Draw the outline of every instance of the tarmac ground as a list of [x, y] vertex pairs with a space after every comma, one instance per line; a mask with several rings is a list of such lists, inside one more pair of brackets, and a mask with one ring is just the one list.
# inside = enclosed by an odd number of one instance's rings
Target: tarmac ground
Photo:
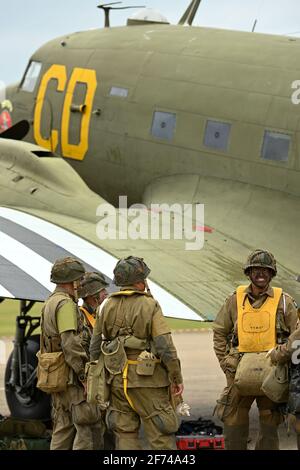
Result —
[[[225, 380], [224, 375], [220, 368], [212, 347], [212, 331], [208, 330], [190, 331], [179, 332], [173, 332], [173, 338], [181, 361], [185, 388], [184, 397], [184, 401], [191, 406], [191, 417], [186, 419], [197, 419], [200, 417], [207, 419], [212, 419], [218, 426], [223, 424], [213, 416], [213, 412], [216, 400], [219, 396], [225, 385]], [[286, 431], [285, 426], [283, 423], [279, 429], [281, 450], [297, 450], [296, 438], [293, 433], [288, 437]], [[253, 449], [255, 444], [255, 440], [258, 433], [258, 414], [256, 406], [253, 404], [250, 415], [249, 449]], [[5, 366], [2, 362], [0, 365], [0, 414], [5, 415], [9, 415], [9, 411], [6, 403], [4, 389], [4, 374]], [[8, 356], [12, 347], [11, 339], [4, 339], [6, 354]]]

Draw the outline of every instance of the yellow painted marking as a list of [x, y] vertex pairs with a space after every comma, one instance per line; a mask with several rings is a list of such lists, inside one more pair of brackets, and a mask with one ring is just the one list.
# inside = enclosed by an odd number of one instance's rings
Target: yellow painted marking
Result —
[[[61, 134], [62, 152], [63, 156], [78, 160], [83, 160], [88, 149], [89, 128], [93, 102], [97, 86], [96, 74], [94, 70], [88, 69], [75, 68], [70, 79], [68, 86], [63, 109]], [[70, 123], [71, 107], [75, 88], [78, 83], [83, 83], [87, 85], [87, 90], [84, 104], [84, 110], [82, 113], [81, 123], [80, 140], [79, 144], [74, 145], [69, 143], [69, 135]]]
[[47, 139], [44, 138], [41, 133], [41, 127], [43, 106], [48, 85], [51, 80], [56, 79], [57, 81], [57, 91], [62, 92], [65, 88], [67, 79], [66, 70], [65, 66], [61, 65], [53, 64], [45, 74], [42, 79], [37, 97], [37, 102], [35, 108], [33, 129], [35, 141], [36, 141], [37, 145], [41, 146], [53, 152], [56, 150], [58, 143], [58, 130], [51, 130], [50, 137]]

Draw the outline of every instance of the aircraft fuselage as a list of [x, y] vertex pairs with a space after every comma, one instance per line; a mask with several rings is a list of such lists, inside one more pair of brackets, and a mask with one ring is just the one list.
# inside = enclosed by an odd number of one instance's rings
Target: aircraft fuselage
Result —
[[291, 102], [292, 83], [300, 77], [300, 72], [295, 65], [300, 54], [300, 39], [202, 28], [162, 25], [150, 25], [87, 31], [56, 39], [46, 44], [32, 56], [31, 61], [42, 65], [32, 92], [25, 90], [26, 74], [17, 90], [10, 96], [14, 109], [12, 114], [13, 122], [31, 116], [31, 130], [27, 139], [52, 150], [66, 158], [93, 190], [111, 202], [117, 202], [118, 195], [127, 194], [130, 202], [141, 200], [145, 189], [150, 182], [161, 176], [194, 174], [231, 180], [280, 191], [296, 196], [300, 196], [299, 108]]

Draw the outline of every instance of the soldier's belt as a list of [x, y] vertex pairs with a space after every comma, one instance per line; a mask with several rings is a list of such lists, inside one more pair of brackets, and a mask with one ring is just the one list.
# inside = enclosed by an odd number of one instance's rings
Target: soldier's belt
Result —
[[[125, 366], [123, 370], [123, 377], [122, 375], [123, 381], [123, 388], [124, 394], [129, 404], [134, 411], [136, 411], [132, 401], [128, 394], [127, 390], [128, 386], [128, 369], [129, 365], [137, 365], [142, 361], [134, 360], [130, 360], [128, 359]], [[155, 359], [154, 358], [153, 363], [159, 363], [161, 362], [160, 359]]]

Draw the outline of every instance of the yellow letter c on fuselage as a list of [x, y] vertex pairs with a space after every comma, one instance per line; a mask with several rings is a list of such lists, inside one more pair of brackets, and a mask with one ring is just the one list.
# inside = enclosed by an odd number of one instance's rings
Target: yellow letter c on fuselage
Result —
[[52, 130], [48, 139], [44, 138], [41, 133], [41, 120], [43, 108], [44, 101], [46, 92], [49, 82], [53, 79], [57, 80], [57, 91], [61, 92], [65, 90], [67, 79], [66, 70], [65, 66], [61, 65], [53, 64], [45, 74], [42, 79], [37, 97], [37, 101], [35, 109], [34, 120], [34, 137], [37, 144], [38, 145], [47, 149], [53, 152], [56, 150], [58, 143], [58, 130]]

